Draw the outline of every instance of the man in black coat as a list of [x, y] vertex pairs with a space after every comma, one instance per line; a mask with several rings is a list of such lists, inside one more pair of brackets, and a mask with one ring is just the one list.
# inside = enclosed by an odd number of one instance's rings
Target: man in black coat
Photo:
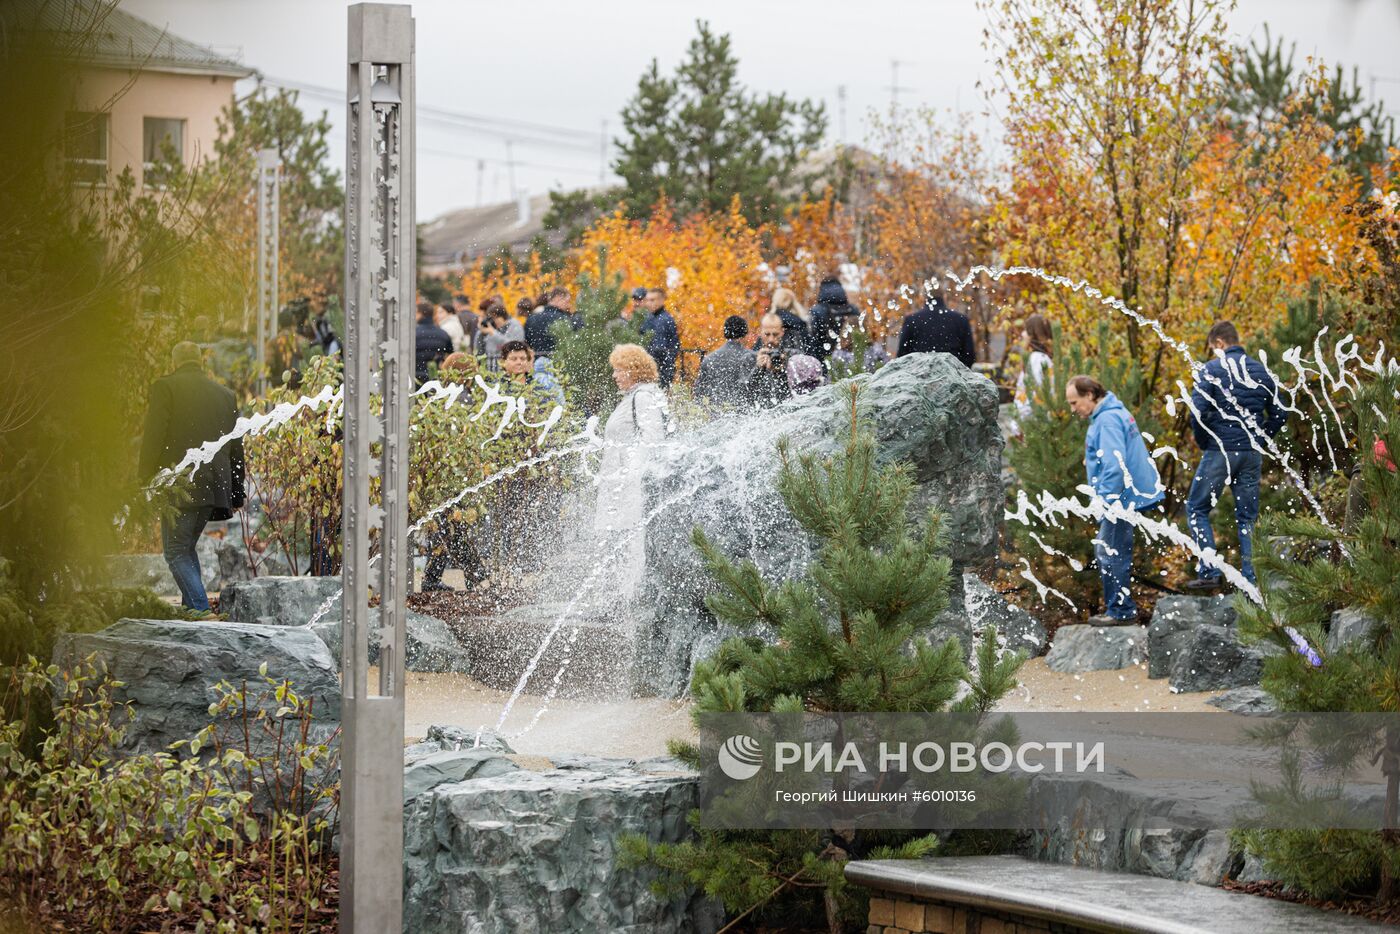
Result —
[[433, 323], [433, 304], [421, 300], [417, 305], [417, 320], [415, 334], [415, 375], [416, 385], [421, 387], [430, 378], [429, 365], [439, 365], [454, 349], [451, 337], [442, 329]]
[[529, 315], [524, 325], [525, 341], [538, 360], [543, 359], [546, 363], [554, 356], [557, 346], [557, 340], [551, 329], [557, 322], [568, 322], [575, 331], [582, 327], [582, 319], [573, 313], [571, 293], [565, 288], [557, 287], [547, 294], [546, 305]]
[[[156, 381], [151, 387], [141, 447], [140, 476], [147, 482], [163, 469], [178, 464], [189, 451], [232, 431], [238, 416], [234, 394], [208, 377], [204, 370], [200, 348], [191, 342], [180, 342], [172, 350], [173, 373]], [[210, 519], [225, 519], [244, 504], [244, 453], [241, 438], [223, 445], [208, 462], [201, 465], [192, 473], [189, 502], [171, 516], [161, 518], [163, 556], [181, 593], [183, 606], [197, 610], [210, 610], [195, 545]]]
[[898, 341], [897, 358], [919, 352], [942, 352], [951, 354], [970, 368], [976, 360], [975, 345], [968, 316], [947, 307], [940, 292], [931, 293], [925, 308], [905, 318]]
[[829, 276], [821, 281], [816, 302], [811, 309], [811, 327], [805, 352], [825, 364], [833, 350], [837, 349], [840, 343], [839, 336], [844, 323], [841, 319], [858, 316], [857, 310], [849, 304], [847, 296], [839, 280]]

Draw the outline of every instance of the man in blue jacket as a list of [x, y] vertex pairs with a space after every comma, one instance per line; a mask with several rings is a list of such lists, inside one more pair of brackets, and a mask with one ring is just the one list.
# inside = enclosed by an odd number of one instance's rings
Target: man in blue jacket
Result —
[[[1164, 488], [1134, 418], [1117, 397], [1091, 376], [1077, 375], [1067, 381], [1066, 400], [1074, 414], [1090, 421], [1085, 444], [1085, 462], [1088, 482], [1096, 498], [1105, 505], [1140, 513], [1155, 509], [1163, 500]], [[1095, 543], [1095, 555], [1100, 569], [1106, 611], [1087, 620], [1092, 625], [1113, 625], [1137, 622], [1138, 609], [1130, 590], [1134, 528], [1130, 519], [1103, 517]]]
[[663, 288], [655, 287], [648, 290], [644, 305], [648, 313], [641, 327], [641, 334], [648, 338], [645, 348], [657, 363], [660, 384], [663, 389], [669, 388], [674, 378], [680, 343], [676, 321], [669, 311], [665, 308], [666, 292]]
[[[1277, 398], [1276, 384], [1261, 362], [1245, 354], [1236, 328], [1230, 321], [1219, 321], [1209, 330], [1207, 343], [1215, 357], [1198, 370], [1191, 398], [1193, 434], [1203, 453], [1187, 498], [1188, 526], [1199, 549], [1204, 550], [1216, 547], [1209, 516], [1227, 484], [1233, 490], [1241, 556], [1241, 573], [1252, 583], [1257, 582], [1252, 562], [1252, 531], [1258, 515], [1262, 455], [1265, 439], [1277, 433], [1284, 424], [1285, 413]], [[1221, 567], [1200, 560], [1197, 579], [1186, 584], [1188, 591], [1211, 592], [1221, 586]]]

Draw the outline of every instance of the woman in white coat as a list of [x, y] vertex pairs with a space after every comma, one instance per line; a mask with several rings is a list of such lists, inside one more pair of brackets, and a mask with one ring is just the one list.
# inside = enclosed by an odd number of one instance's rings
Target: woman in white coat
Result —
[[628, 597], [633, 593], [643, 571], [645, 533], [643, 527], [645, 501], [641, 478], [643, 465], [666, 436], [666, 397], [658, 385], [659, 374], [656, 363], [643, 347], [633, 344], [622, 344], [614, 348], [609, 358], [615, 382], [622, 393], [620, 402], [609, 417], [604, 430], [602, 458], [598, 473], [598, 494], [594, 528], [600, 543], [611, 555], [623, 537], [631, 535], [630, 540], [613, 561], [623, 569], [621, 592]]

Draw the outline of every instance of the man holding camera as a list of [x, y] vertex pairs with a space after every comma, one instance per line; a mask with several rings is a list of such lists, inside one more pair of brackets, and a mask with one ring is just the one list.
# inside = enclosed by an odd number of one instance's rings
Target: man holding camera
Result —
[[768, 313], [761, 319], [755, 365], [747, 381], [747, 391], [756, 406], [762, 408], [770, 407], [790, 397], [791, 393], [786, 374], [786, 366], [790, 355], [801, 350], [791, 346], [785, 339], [787, 333], [778, 314]]

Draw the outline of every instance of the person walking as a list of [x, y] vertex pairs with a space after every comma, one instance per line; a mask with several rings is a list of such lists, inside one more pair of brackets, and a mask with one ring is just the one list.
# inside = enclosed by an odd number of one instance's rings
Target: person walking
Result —
[[[1073, 414], [1090, 421], [1085, 443], [1085, 471], [1096, 502], [1111, 510], [1125, 510], [1134, 515], [1155, 509], [1164, 499], [1164, 487], [1134, 419], [1116, 396], [1090, 375], [1075, 375], [1066, 383], [1066, 400]], [[1137, 622], [1138, 609], [1130, 590], [1134, 540], [1134, 521], [1122, 515], [1105, 515], [1101, 520], [1094, 544], [1104, 595], [1105, 612], [1089, 617], [1089, 625], [1116, 625]]]
[[[150, 389], [140, 451], [139, 473], [148, 483], [160, 470], [179, 464], [188, 450], [216, 440], [233, 430], [238, 417], [234, 392], [212, 380], [205, 371], [199, 346], [186, 340], [176, 344], [172, 351], [173, 373], [155, 381]], [[210, 610], [196, 547], [208, 521], [231, 518], [232, 511], [244, 505], [244, 451], [241, 438], [235, 438], [220, 447], [211, 459], [196, 468], [191, 476], [190, 499], [177, 511], [161, 518], [162, 554], [180, 592], [182, 605], [196, 611]]]
[[694, 393], [716, 410], [741, 408], [748, 400], [747, 387], [749, 377], [755, 368], [756, 354], [741, 343], [749, 331], [747, 322], [740, 316], [734, 315], [727, 318], [723, 326], [724, 345], [705, 355], [701, 362]]
[[666, 435], [666, 397], [658, 385], [659, 369], [653, 357], [638, 344], [622, 344], [614, 348], [609, 357], [614, 379], [622, 397], [604, 426], [602, 455], [597, 476], [598, 496], [593, 530], [601, 542], [614, 543], [621, 536], [631, 536], [622, 561], [618, 593], [630, 598], [641, 579], [645, 562], [644, 533], [645, 493], [641, 480], [642, 470]]
[[975, 344], [969, 320], [966, 315], [948, 308], [941, 292], [933, 291], [924, 308], [905, 318], [899, 336], [896, 356], [900, 357], [919, 352], [940, 352], [952, 354], [969, 368], [976, 362]]
[[454, 352], [452, 339], [445, 331], [433, 323], [435, 308], [430, 302], [420, 301], [417, 305], [417, 321], [415, 333], [415, 375], [416, 385], [420, 387], [429, 379], [431, 366], [439, 364], [450, 354]]
[[536, 355], [540, 366], [547, 366], [556, 351], [557, 339], [551, 330], [554, 324], [562, 321], [568, 322], [575, 331], [581, 326], [581, 321], [572, 312], [572, 294], [565, 288], [557, 287], [547, 293], [545, 306], [530, 314], [524, 326], [525, 341]]
[[1022, 343], [1028, 354], [1018, 376], [1013, 399], [1020, 419], [1029, 418], [1033, 411], [1031, 396], [1049, 378], [1053, 365], [1053, 333], [1047, 318], [1037, 313], [1027, 316], [1022, 333]]
[[[1244, 353], [1236, 327], [1228, 320], [1215, 323], [1208, 333], [1207, 344], [1214, 357], [1199, 370], [1191, 398], [1191, 422], [1193, 434], [1202, 453], [1186, 502], [1189, 531], [1200, 551], [1216, 548], [1210, 515], [1227, 485], [1233, 491], [1241, 560], [1241, 573], [1250, 583], [1257, 583], [1252, 560], [1252, 533], [1258, 515], [1263, 443], [1283, 428], [1285, 413], [1277, 398], [1276, 383], [1262, 363]], [[1221, 562], [1198, 559], [1197, 577], [1185, 585], [1190, 592], [1216, 591], [1222, 584]]]
[[819, 286], [817, 301], [810, 310], [810, 328], [805, 350], [806, 354], [815, 358], [825, 366], [832, 351], [839, 347], [839, 338], [843, 319], [857, 316], [857, 310], [849, 304], [845, 290], [836, 277], [823, 278]]
[[644, 305], [648, 313], [641, 327], [641, 335], [647, 339], [645, 348], [657, 363], [660, 386], [664, 389], [669, 388], [674, 378], [677, 359], [680, 347], [677, 323], [665, 306], [667, 294], [664, 288], [655, 287], [648, 290]]

